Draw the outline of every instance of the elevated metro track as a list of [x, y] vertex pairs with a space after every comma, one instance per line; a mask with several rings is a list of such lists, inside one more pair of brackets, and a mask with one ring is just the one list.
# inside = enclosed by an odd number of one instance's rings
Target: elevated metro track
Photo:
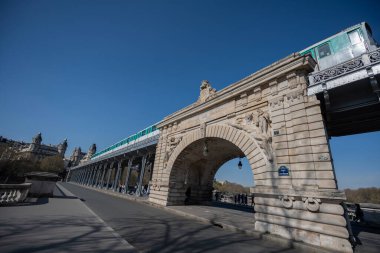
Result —
[[324, 70], [311, 73], [309, 77], [308, 96], [316, 95], [321, 102], [326, 128], [329, 136], [343, 136], [380, 130], [380, 49], [376, 49], [353, 59]]

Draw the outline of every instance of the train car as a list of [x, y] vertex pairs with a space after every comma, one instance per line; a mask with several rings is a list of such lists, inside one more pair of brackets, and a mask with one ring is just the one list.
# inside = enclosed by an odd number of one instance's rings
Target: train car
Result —
[[156, 127], [158, 123], [156, 123], [142, 130], [137, 133], [126, 138], [112, 145], [107, 148], [96, 153], [91, 157], [91, 160], [121, 149], [129, 145], [133, 144], [137, 142], [153, 136], [159, 134], [159, 130]]
[[363, 22], [346, 29], [299, 52], [302, 55], [309, 55], [317, 62], [313, 72], [308, 74], [308, 82], [307, 93], [309, 96], [316, 95], [317, 99], [321, 102], [321, 108], [324, 118], [327, 132], [329, 136], [340, 136], [380, 130], [380, 47], [373, 37], [371, 28], [367, 23]]
[[372, 36], [372, 30], [368, 23], [362, 21], [362, 23], [355, 25], [344, 30], [305, 49], [299, 52], [302, 55], [310, 54], [317, 63], [317, 67], [316, 71], [320, 71], [331, 67], [357, 57], [367, 52], [372, 51], [379, 47], [379, 46]]

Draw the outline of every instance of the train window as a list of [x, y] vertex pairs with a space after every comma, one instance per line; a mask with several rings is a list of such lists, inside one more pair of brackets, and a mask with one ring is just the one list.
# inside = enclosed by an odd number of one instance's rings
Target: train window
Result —
[[331, 51], [330, 47], [328, 43], [327, 43], [325, 44], [324, 44], [318, 47], [318, 54], [319, 58], [323, 58], [327, 56], [331, 55]]
[[358, 31], [359, 30], [356, 30], [349, 32], [348, 35], [350, 39], [352, 45], [359, 44], [357, 43], [361, 43], [361, 39], [359, 34]]
[[330, 44], [333, 52], [336, 53], [341, 51], [350, 46], [350, 41], [347, 34], [345, 33], [342, 34], [337, 36], [332, 39], [331, 38]]

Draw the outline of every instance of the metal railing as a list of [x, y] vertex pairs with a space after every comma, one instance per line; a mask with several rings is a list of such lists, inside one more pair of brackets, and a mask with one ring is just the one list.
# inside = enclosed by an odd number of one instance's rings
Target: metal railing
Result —
[[[334, 66], [327, 69], [309, 74], [309, 88], [315, 89], [315, 86], [317, 86], [327, 82], [328, 81], [338, 78], [357, 71], [379, 63], [380, 61], [380, 47], [378, 49], [368, 52], [350, 60]], [[323, 91], [317, 88], [316, 91], [312, 92], [313, 94]]]

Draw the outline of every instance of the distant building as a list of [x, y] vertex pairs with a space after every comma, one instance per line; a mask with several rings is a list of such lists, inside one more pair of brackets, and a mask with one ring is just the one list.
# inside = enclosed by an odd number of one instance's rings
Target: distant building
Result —
[[0, 142], [2, 147], [2, 151], [0, 155], [0, 160], [20, 160], [24, 159], [36, 162], [40, 161], [46, 157], [51, 156], [60, 156], [63, 160], [67, 147], [67, 138], [61, 143], [57, 145], [48, 145], [42, 144], [42, 136], [39, 132], [34, 138], [33, 136], [32, 142], [28, 143], [17, 141], [7, 139], [0, 136]]
[[68, 158], [65, 158], [65, 153], [67, 149], [68, 144], [67, 139], [57, 145], [50, 145], [42, 144], [42, 134], [38, 133], [35, 137], [33, 137], [31, 143], [27, 143], [13, 140], [5, 138], [0, 135], [0, 160], [29, 160], [33, 162], [39, 162], [46, 157], [53, 156], [60, 156], [64, 161], [65, 167], [71, 167], [76, 166], [91, 159], [91, 158], [96, 152], [96, 144], [92, 144], [89, 149], [87, 153], [81, 151], [81, 147], [76, 147], [73, 151], [72, 155]]
[[69, 159], [67, 167], [73, 167], [78, 165], [91, 159], [92, 155], [94, 155], [96, 152], [96, 144], [92, 144], [89, 149], [87, 153], [82, 152], [80, 147], [76, 147], [73, 151], [73, 152]]

